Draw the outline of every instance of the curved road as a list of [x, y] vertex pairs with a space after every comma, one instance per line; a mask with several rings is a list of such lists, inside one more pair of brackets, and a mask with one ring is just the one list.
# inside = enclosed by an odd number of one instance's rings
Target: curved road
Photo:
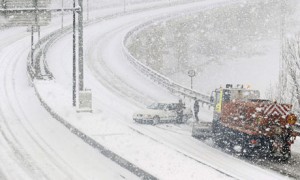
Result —
[[[139, 24], [148, 20], [169, 14], [175, 14], [200, 10], [225, 1], [203, 1], [197, 3], [146, 11], [114, 18], [89, 26], [85, 28], [85, 58], [86, 62], [85, 75], [86, 88], [92, 88], [93, 98], [94, 114], [74, 114], [74, 110], [68, 108], [71, 102], [72, 82], [72, 67], [71, 35], [66, 36], [52, 46], [48, 54], [47, 62], [56, 79], [51, 85], [39, 88], [45, 95], [48, 89], [52, 87], [58, 94], [52, 93], [51, 98], [44, 96], [49, 102], [50, 106], [71, 122], [100, 142], [119, 154], [161, 179], [198, 179], [203, 177], [203, 169], [216, 173], [206, 174], [212, 178], [265, 179], [283, 179], [283, 176], [272, 171], [255, 166], [225, 153], [193, 138], [184, 132], [180, 133], [166, 130], [162, 128], [135, 124], [131, 118], [132, 113], [150, 102], [165, 100], [174, 100], [175, 98], [166, 91], [146, 78], [131, 66], [122, 53], [122, 40], [126, 33]], [[62, 98], [67, 102], [63, 105], [58, 105]], [[170, 158], [170, 154], [177, 155]]]
[[[71, 133], [55, 120], [48, 113], [41, 105], [34, 92], [33, 88], [29, 86], [26, 69], [27, 57], [30, 47], [30, 33], [26, 32], [24, 28], [14, 28], [12, 29], [2, 30], [0, 34], [0, 80], [1, 84], [0, 93], [1, 98], [0, 105], [0, 179], [137, 179], [130, 172], [120, 167], [101, 155], [93, 148], [83, 142], [77, 137]], [[57, 24], [44, 29], [50, 32]]]

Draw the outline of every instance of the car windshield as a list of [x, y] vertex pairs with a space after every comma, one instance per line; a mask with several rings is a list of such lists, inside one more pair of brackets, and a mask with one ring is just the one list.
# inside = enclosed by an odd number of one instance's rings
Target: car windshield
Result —
[[162, 110], [175, 110], [177, 106], [177, 104], [175, 103], [170, 104], [162, 103], [154, 103], [147, 107], [149, 109], [154, 109], [159, 110], [157, 109]]

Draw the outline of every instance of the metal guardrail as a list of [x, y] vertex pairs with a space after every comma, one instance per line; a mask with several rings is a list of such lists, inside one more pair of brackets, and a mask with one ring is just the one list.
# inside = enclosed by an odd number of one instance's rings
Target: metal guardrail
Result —
[[[45, 53], [51, 45], [55, 39], [59, 37], [61, 33], [65, 32], [70, 29], [69, 28], [64, 29], [64, 31], [61, 30], [57, 30], [49, 34], [41, 39], [35, 46], [36, 47], [33, 52], [33, 56], [34, 61], [32, 63], [31, 60], [31, 54], [30, 52], [28, 56], [27, 67], [28, 73], [32, 81], [35, 79], [40, 79], [38, 80], [45, 79], [53, 79], [53, 76], [48, 67], [48, 65], [45, 59], [46, 54]], [[40, 60], [42, 59], [43, 61]]]
[[[201, 105], [206, 104], [209, 108], [213, 107], [213, 103], [210, 102], [210, 96], [204, 94], [183, 86], [173, 81], [142, 63], [138, 60], [130, 53], [126, 47], [127, 42], [130, 37], [131, 36], [146, 27], [149, 26], [155, 22], [160, 22], [165, 21], [168, 19], [173, 19], [182, 16], [182, 13], [179, 14], [174, 14], [168, 15], [154, 19], [151, 20], [141, 24], [133, 29], [127, 33], [123, 39], [122, 45], [122, 49], [123, 53], [128, 60], [132, 64], [141, 72], [148, 77], [157, 83], [168, 89], [173, 94], [190, 98], [196, 98], [203, 104]], [[212, 9], [217, 7], [226, 6], [230, 4], [235, 4], [241, 2], [238, 0], [232, 0], [231, 2], [227, 1], [218, 3], [214, 3], [201, 8], [199, 8], [195, 10], [190, 10], [184, 14], [192, 14], [196, 12], [199, 12], [199, 10], [205, 10]]]
[[[197, 98], [202, 104], [206, 104], [209, 108], [210, 107], [214, 105], [210, 102], [210, 97], [206, 95], [191, 89], [183, 86], [171, 80], [167, 77], [161, 74], [147, 66], [142, 63], [138, 60], [130, 53], [126, 47], [127, 42], [131, 36], [142, 29], [147, 27], [154, 23], [154, 22], [161, 21], [162, 18], [158, 18], [160, 19], [155, 19], [142, 24], [136, 27], [127, 33], [123, 39], [122, 49], [123, 53], [129, 62], [135, 66], [139, 71], [148, 77], [155, 82], [162, 86], [166, 88], [172, 93], [176, 95], [182, 96], [190, 98]], [[165, 16], [167, 17], [163, 17], [163, 19], [169, 18], [169, 16]]]

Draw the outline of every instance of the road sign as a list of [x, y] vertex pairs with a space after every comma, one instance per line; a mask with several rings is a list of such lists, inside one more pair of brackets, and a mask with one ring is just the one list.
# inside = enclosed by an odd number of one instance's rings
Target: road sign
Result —
[[193, 77], [196, 76], [196, 71], [194, 70], [189, 70], [188, 72], [188, 76], [191, 77], [191, 89], [193, 89]]
[[190, 77], [194, 77], [196, 74], [195, 70], [190, 70], [189, 69], [188, 74]]
[[4, 18], [4, 22], [3, 23], [7, 26], [28, 26], [32, 25], [45, 26], [49, 24], [51, 20], [51, 12], [46, 12], [47, 11], [38, 13], [22, 12], [13, 12], [1, 13], [0, 16], [1, 14]]
[[35, 8], [37, 5], [37, 8], [44, 8], [49, 7], [50, 3], [51, 5], [51, 0], [0, 0], [2, 3], [1, 4], [3, 9], [7, 9], [26, 8]]
[[31, 25], [44, 26], [49, 24], [51, 20], [51, 12], [46, 10], [46, 8], [50, 5], [51, 1], [52, 0], [0, 0], [1, 4], [0, 17], [1, 18], [0, 25], [11, 26], [29, 26]]

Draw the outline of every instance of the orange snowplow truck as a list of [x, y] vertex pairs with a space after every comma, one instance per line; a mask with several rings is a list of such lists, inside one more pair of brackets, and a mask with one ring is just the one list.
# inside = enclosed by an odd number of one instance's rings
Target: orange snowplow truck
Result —
[[260, 94], [258, 90], [252, 90], [244, 88], [240, 85], [234, 88], [232, 85], [226, 85], [226, 88], [219, 88], [212, 92], [211, 100], [215, 106], [214, 110], [212, 126], [212, 133], [215, 143], [220, 146], [229, 146], [244, 155], [249, 155], [275, 157], [281, 160], [287, 160], [291, 157], [291, 152], [290, 148], [298, 134], [294, 129], [297, 119], [295, 115], [291, 113], [292, 105], [288, 104], [282, 104], [266, 100], [259, 99]]

